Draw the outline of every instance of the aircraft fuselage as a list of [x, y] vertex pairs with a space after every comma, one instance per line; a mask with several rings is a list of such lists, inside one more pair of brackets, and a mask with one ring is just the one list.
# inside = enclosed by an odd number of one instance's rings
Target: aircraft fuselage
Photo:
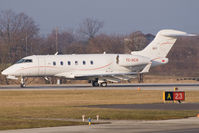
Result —
[[35, 55], [26, 57], [22, 59], [4, 71], [2, 73], [7, 75], [27, 77], [44, 76], [58, 76], [62, 77], [62, 76], [62, 74], [66, 75], [64, 76], [63, 77], [68, 78], [74, 78], [75, 75], [101, 74], [114, 73], [121, 73], [136, 72], [140, 71], [143, 67], [139, 67], [145, 65], [150, 62], [150, 59], [148, 58], [136, 55], [124, 54], [81, 54], [77, 55], [73, 54], [71, 55]]

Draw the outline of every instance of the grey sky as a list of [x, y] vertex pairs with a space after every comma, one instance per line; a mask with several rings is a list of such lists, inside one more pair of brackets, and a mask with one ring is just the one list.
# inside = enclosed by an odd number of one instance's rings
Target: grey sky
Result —
[[0, 0], [0, 10], [11, 9], [17, 13], [22, 12], [26, 13], [28, 16], [32, 17], [39, 26], [42, 34], [45, 34], [51, 32], [51, 30], [57, 26], [61, 29], [77, 29], [82, 20], [88, 17], [97, 19], [104, 22], [104, 27], [101, 32], [105, 32], [109, 34], [124, 34], [133, 32], [139, 30], [145, 33], [151, 33], [155, 34], [158, 30], [166, 28], [171, 28], [181, 30], [192, 33], [199, 33], [199, 0]]

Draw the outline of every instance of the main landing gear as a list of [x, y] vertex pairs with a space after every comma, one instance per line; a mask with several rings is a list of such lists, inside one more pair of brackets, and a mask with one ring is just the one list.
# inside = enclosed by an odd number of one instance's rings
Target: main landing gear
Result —
[[99, 82], [97, 78], [96, 80], [92, 81], [92, 86], [95, 87], [99, 87], [99, 86], [103, 87], [107, 87], [107, 82], [103, 81], [104, 82]]
[[100, 83], [100, 86], [103, 87], [107, 87], [107, 82], [104, 82]]
[[98, 87], [99, 85], [98, 81], [92, 81], [92, 86], [94, 87]]
[[138, 76], [138, 81], [139, 83], [143, 83], [144, 81], [144, 77], [143, 73], [139, 73]]

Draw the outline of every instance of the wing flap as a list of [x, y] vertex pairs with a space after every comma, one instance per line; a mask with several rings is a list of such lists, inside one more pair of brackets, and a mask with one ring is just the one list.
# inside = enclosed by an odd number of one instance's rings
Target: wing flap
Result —
[[116, 83], [122, 81], [119, 79], [111, 76], [109, 77], [104, 77], [107, 81], [114, 82]]
[[124, 75], [119, 75], [117, 76], [112, 76], [114, 77], [121, 80], [126, 80], [126, 81], [130, 79], [130, 78]]
[[69, 73], [68, 72], [64, 73], [60, 73], [55, 75], [57, 77], [63, 77], [71, 79], [74, 79], [75, 77], [73, 73]]

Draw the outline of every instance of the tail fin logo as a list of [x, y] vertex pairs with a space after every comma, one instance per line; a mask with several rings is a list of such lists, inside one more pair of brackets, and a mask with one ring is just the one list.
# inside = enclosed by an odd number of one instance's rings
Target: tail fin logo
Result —
[[161, 43], [161, 45], [172, 44], [174, 43], [172, 42], [165, 42]]

